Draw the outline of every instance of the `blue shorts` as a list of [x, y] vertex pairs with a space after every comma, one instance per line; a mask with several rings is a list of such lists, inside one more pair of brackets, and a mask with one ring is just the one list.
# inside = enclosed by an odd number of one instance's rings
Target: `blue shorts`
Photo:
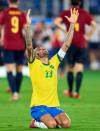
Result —
[[12, 51], [5, 49], [4, 52], [4, 62], [5, 64], [9, 64], [14, 63], [18, 65], [23, 65], [23, 64], [25, 57], [24, 55], [25, 51]]
[[64, 112], [62, 109], [55, 107], [39, 106], [35, 106], [31, 108], [31, 113], [32, 119], [33, 117], [36, 121], [40, 121], [41, 117], [47, 114], [49, 114], [53, 117], [55, 117], [60, 114]]

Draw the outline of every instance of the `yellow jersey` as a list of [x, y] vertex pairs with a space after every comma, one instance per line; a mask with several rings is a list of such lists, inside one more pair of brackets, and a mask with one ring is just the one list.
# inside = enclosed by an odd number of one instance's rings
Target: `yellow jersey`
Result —
[[30, 77], [32, 82], [32, 89], [33, 89], [31, 101], [31, 107], [34, 106], [45, 105], [43, 106], [54, 107], [59, 106], [58, 94], [57, 89], [57, 72], [60, 61], [59, 57], [60, 56], [56, 55], [49, 60], [49, 64], [44, 64], [39, 60], [35, 58], [34, 62], [33, 63], [29, 63], [28, 65], [30, 73]]

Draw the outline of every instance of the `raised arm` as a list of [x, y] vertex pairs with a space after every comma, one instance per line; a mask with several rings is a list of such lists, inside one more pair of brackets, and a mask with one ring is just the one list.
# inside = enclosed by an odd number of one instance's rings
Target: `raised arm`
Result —
[[79, 15], [78, 10], [77, 11], [74, 7], [73, 11], [71, 8], [71, 16], [70, 17], [66, 16], [65, 16], [68, 21], [70, 22], [70, 26], [68, 31], [69, 32], [65, 33], [66, 39], [65, 37], [65, 41], [62, 46], [58, 53], [58, 57], [59, 56], [61, 60], [63, 59], [69, 47], [70, 47], [74, 32], [75, 23], [77, 22], [78, 16]]
[[65, 16], [70, 23], [70, 26], [68, 32], [67, 31], [65, 41], [62, 46], [63, 47], [61, 47], [64, 52], [66, 52], [68, 49], [70, 47], [73, 36], [74, 32], [75, 23], [77, 22], [78, 16], [79, 15], [78, 10], [77, 11], [74, 7], [73, 11], [71, 8], [71, 16], [70, 17], [66, 16]]
[[26, 46], [27, 54], [27, 58], [29, 63], [32, 63], [35, 58], [34, 52], [32, 44], [32, 39], [30, 29], [31, 23], [31, 19], [29, 15], [30, 15], [30, 11], [29, 9], [26, 17], [27, 21], [27, 22], [24, 29], [25, 29], [25, 36]]

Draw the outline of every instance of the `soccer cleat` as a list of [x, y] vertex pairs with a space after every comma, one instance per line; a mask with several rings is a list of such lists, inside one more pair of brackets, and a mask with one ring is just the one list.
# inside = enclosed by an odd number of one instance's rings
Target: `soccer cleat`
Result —
[[30, 123], [29, 128], [38, 128], [35, 126], [35, 122], [34, 118], [31, 122], [31, 125]]
[[43, 122], [39, 122], [33, 119], [32, 119], [31, 123], [29, 127], [30, 128], [36, 128], [47, 129], [48, 128]]
[[64, 95], [69, 97], [73, 97], [72, 91], [71, 93], [69, 90], [65, 90], [64, 93]]
[[18, 101], [20, 98], [19, 94], [16, 92], [12, 95], [12, 100], [14, 101]]
[[75, 92], [74, 94], [73, 92], [73, 98], [78, 99], [80, 99], [80, 94]]

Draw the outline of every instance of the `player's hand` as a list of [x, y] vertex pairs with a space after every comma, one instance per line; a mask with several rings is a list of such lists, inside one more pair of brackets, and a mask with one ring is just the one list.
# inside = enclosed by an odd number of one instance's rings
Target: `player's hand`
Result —
[[88, 41], [91, 39], [86, 35], [84, 35], [85, 40]]
[[70, 10], [71, 16], [70, 17], [66, 16], [65, 17], [70, 23], [74, 23], [75, 24], [77, 22], [79, 14], [78, 10], [74, 8], [72, 11], [72, 9]]
[[29, 9], [26, 16], [27, 24], [27, 25], [31, 25], [31, 20], [30, 16], [31, 10]]

